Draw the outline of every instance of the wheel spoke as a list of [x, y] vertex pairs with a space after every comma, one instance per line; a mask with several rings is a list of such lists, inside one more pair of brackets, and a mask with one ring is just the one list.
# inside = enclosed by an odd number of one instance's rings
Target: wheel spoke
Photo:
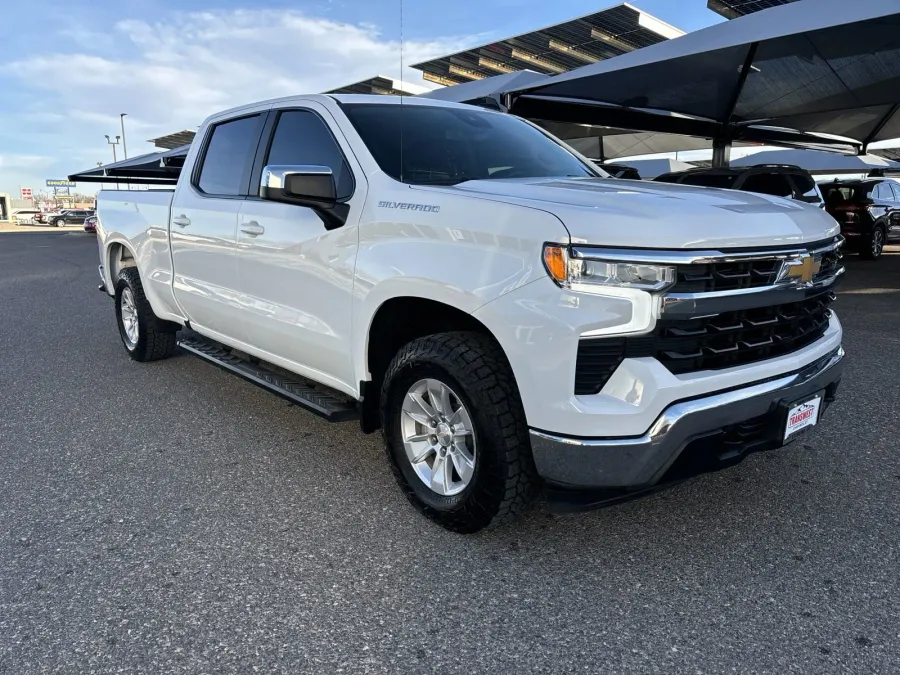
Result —
[[467, 483], [471, 478], [474, 472], [474, 457], [470, 456], [462, 444], [456, 444], [455, 451], [451, 455], [453, 464], [460, 479], [463, 483]]
[[411, 391], [407, 396], [419, 407], [426, 417], [426, 421], [422, 423], [427, 425], [430, 418], [435, 418], [437, 414], [432, 406], [425, 402], [421, 394], [417, 392]]
[[[434, 452], [434, 447], [427, 443], [423, 448], [414, 450], [407, 445], [407, 454], [412, 464], [418, 464], [424, 461], [428, 456]], [[412, 454], [409, 450], [413, 450]]]
[[451, 480], [450, 473], [450, 466], [446, 457], [442, 457], [437, 453], [432, 468], [431, 481], [430, 488], [440, 494], [446, 494], [449, 492]]
[[438, 413], [446, 417], [453, 413], [450, 399], [450, 392], [448, 388], [441, 383], [435, 380], [430, 380], [427, 386], [430, 401]]
[[451, 422], [454, 428], [454, 437], [462, 437], [471, 435], [473, 426], [469, 415], [465, 407], [461, 406], [454, 415], [455, 419], [456, 420]]
[[420, 424], [427, 427], [431, 421], [429, 417], [421, 413], [404, 409], [403, 409], [402, 413], [411, 419]]

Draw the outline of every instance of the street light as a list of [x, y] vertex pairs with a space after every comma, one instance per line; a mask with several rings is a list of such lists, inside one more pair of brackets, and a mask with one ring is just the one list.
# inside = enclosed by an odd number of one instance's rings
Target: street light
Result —
[[124, 160], [128, 158], [127, 154], [127, 150], [125, 133], [124, 122], [124, 118], [128, 113], [121, 113], [120, 116], [121, 131]]
[[120, 136], [116, 135], [115, 137], [115, 141], [111, 140], [109, 135], [105, 135], [106, 140], [108, 144], [112, 145], [113, 157], [115, 163], [117, 161], [116, 156], [116, 147], [120, 141]]

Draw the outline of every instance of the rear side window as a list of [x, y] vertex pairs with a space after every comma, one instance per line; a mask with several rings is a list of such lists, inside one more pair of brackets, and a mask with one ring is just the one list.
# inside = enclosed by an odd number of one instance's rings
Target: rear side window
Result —
[[198, 178], [197, 185], [202, 191], [210, 195], [237, 196], [244, 193], [252, 159], [258, 142], [260, 115], [255, 115], [217, 124], [213, 127]]
[[890, 186], [894, 194], [894, 201], [900, 201], [900, 184], [888, 181], [884, 184]]
[[876, 185], [873, 194], [873, 198], [884, 201], [894, 201], [894, 195], [889, 184], [887, 182], [883, 182]]
[[752, 174], [746, 178], [741, 187], [742, 190], [782, 197], [793, 197], [793, 191], [790, 182], [785, 174], [773, 173], [763, 173], [761, 174]]
[[311, 165], [326, 166], [332, 169], [339, 200], [348, 198], [353, 194], [354, 185], [352, 173], [330, 130], [321, 118], [313, 112], [305, 110], [289, 110], [280, 113], [266, 162], [267, 165]]
[[736, 175], [732, 174], [707, 174], [699, 173], [685, 176], [681, 183], [684, 184], [710, 187], [725, 188], [732, 188], [736, 179]]

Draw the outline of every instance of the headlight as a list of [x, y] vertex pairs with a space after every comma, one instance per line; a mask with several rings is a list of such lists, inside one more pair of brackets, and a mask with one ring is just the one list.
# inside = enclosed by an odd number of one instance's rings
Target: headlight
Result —
[[675, 267], [670, 266], [586, 258], [570, 258], [567, 247], [551, 244], [545, 244], [543, 254], [544, 264], [549, 274], [557, 284], [564, 288], [590, 290], [584, 287], [601, 286], [638, 289], [653, 292], [661, 291], [673, 284], [676, 277]]

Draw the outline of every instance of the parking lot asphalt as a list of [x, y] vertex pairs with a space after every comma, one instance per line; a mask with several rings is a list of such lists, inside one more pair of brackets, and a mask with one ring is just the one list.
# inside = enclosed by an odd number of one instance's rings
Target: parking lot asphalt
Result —
[[331, 425], [187, 354], [149, 365], [130, 362], [118, 339], [111, 300], [97, 291], [95, 237], [79, 233], [0, 234], [0, 673], [174, 672], [709, 673], [900, 673], [900, 376], [900, 250], [873, 264], [847, 256], [848, 276], [835, 306], [845, 327], [846, 371], [837, 402], [817, 429], [784, 450], [752, 456], [740, 465], [638, 501], [588, 513], [556, 516], [541, 505], [515, 525], [465, 538], [445, 531], [418, 516], [394, 484], [378, 436], [361, 436], [355, 423]]

